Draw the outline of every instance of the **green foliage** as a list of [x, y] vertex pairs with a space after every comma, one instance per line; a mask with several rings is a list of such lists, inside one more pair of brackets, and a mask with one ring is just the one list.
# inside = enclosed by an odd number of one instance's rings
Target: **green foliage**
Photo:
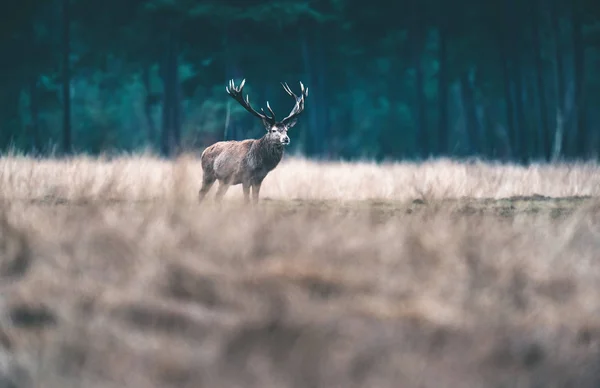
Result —
[[[311, 89], [306, 110], [295, 131], [299, 140], [292, 143], [310, 154], [350, 157], [414, 158], [424, 138], [430, 153], [439, 151], [439, 133], [444, 133], [448, 141], [446, 152], [462, 148], [466, 154], [498, 156], [490, 150], [505, 149], [503, 154], [517, 158], [518, 140], [528, 142], [528, 150], [537, 150], [541, 131], [540, 99], [536, 74], [541, 73], [550, 125], [548, 135], [554, 138], [556, 110], [565, 97], [556, 97], [556, 46], [562, 48], [566, 86], [574, 83], [572, 4], [558, 0], [558, 31], [553, 31], [552, 11], [535, 8], [532, 3], [463, 0], [452, 6], [441, 0], [368, 4], [357, 0], [274, 0], [269, 2], [253, 0], [177, 0], [93, 1], [71, 0], [71, 86], [74, 149], [97, 153], [109, 148], [131, 150], [150, 144], [158, 148], [163, 131], [180, 131], [180, 145], [203, 147], [209, 140], [263, 135], [262, 125], [225, 94], [224, 86], [229, 78], [249, 80], [245, 90], [257, 110], [268, 100], [280, 116], [289, 112], [291, 101], [277, 83], [286, 80], [294, 89], [300, 79]], [[61, 25], [60, 1], [24, 0], [11, 15], [0, 14], [0, 49], [7, 53], [0, 100], [0, 149], [12, 145], [29, 150], [33, 144], [59, 143], [61, 136]], [[589, 109], [600, 96], [600, 78], [594, 71], [600, 56], [600, 10], [590, 1], [579, 2], [585, 48], [585, 103]], [[176, 50], [175, 101], [181, 124], [163, 124], [162, 114], [167, 102], [167, 62], [169, 50]], [[542, 69], [536, 68], [532, 15], [538, 15]], [[447, 91], [448, 118], [440, 124], [443, 101], [439, 90]], [[575, 140], [575, 119], [568, 119], [565, 138]], [[594, 110], [588, 109], [584, 115], [590, 123], [600, 118]], [[439, 57], [442, 36], [448, 44], [445, 58]], [[573, 91], [567, 90], [567, 106], [573, 106]], [[440, 87], [441, 75], [446, 74], [446, 83]], [[519, 120], [517, 106], [526, 116]]]
[[309, 5], [309, 1], [283, 1], [271, 1], [249, 7], [243, 6], [228, 5], [227, 2], [205, 2], [195, 6], [190, 10], [190, 15], [204, 18], [209, 17], [212, 22], [234, 22], [248, 20], [257, 22], [278, 23], [285, 23], [290, 24], [297, 23], [305, 19], [314, 20], [318, 22], [324, 22], [331, 18], [320, 13]]

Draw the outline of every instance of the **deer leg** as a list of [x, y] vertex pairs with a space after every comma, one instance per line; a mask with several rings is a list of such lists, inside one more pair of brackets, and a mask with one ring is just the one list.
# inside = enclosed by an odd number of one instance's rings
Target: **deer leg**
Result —
[[260, 181], [258, 182], [254, 182], [254, 184], [252, 186], [252, 197], [253, 201], [255, 204], [258, 203], [259, 194], [262, 182]]
[[202, 202], [207, 194], [208, 193], [215, 182], [215, 178], [211, 176], [204, 176], [203, 179], [202, 186], [199, 192], [199, 202]]
[[221, 181], [218, 188], [217, 192], [215, 196], [215, 199], [220, 202], [225, 194], [229, 188], [230, 184], [223, 181]]
[[251, 186], [250, 183], [243, 183], [243, 187], [244, 201], [247, 205], [250, 201], [250, 190]]

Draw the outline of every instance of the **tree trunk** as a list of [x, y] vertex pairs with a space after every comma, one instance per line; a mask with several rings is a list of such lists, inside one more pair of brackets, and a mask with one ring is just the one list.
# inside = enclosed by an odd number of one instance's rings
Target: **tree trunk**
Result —
[[69, 0], [62, 0], [62, 87], [63, 109], [63, 151], [67, 153], [71, 152], [72, 145], [71, 130], [71, 108], [70, 85], [70, 65], [69, 61], [70, 53], [70, 7]]
[[557, 160], [560, 156], [562, 152], [562, 148], [564, 133], [564, 116], [566, 92], [564, 70], [562, 46], [560, 42], [560, 28], [558, 6], [558, 0], [552, 0], [550, 8], [551, 12], [552, 34], [555, 45], [555, 67], [556, 99], [556, 124], [552, 159]]
[[180, 140], [180, 129], [181, 125], [178, 71], [178, 53], [177, 40], [173, 26], [171, 26], [168, 32], [168, 37], [164, 60], [163, 61], [163, 68], [162, 75], [164, 88], [163, 101], [163, 112], [161, 144], [161, 149], [164, 156], [170, 156], [174, 152], [179, 152]]
[[182, 116], [181, 98], [182, 96], [181, 85], [179, 81], [179, 48], [178, 33], [177, 36], [173, 35], [171, 55], [171, 65], [170, 72], [171, 70], [172, 93], [172, 102], [171, 106], [172, 112], [172, 116], [173, 146], [175, 154], [179, 154], [181, 151], [181, 138]]
[[[320, 150], [319, 135], [319, 114], [318, 109], [307, 109], [309, 125], [309, 131], [306, 132], [305, 141], [305, 150], [308, 155], [318, 154]], [[315, 81], [313, 60], [312, 58], [311, 45], [309, 44], [310, 38], [310, 32], [305, 30], [302, 35], [302, 53], [304, 65], [304, 70], [307, 77], [307, 85], [310, 90]], [[313, 102], [311, 106], [317, 106], [320, 102], [317, 95]]]
[[510, 24], [509, 22], [511, 17], [510, 9], [509, 5], [505, 3], [502, 8], [503, 13], [502, 22], [497, 25], [500, 44], [500, 60], [502, 67], [502, 72], [504, 88], [505, 111], [506, 119], [507, 134], [510, 156], [515, 159], [518, 155], [517, 139], [518, 133], [515, 122], [514, 105], [512, 90], [511, 68], [512, 66], [511, 59], [511, 46], [513, 43]]
[[[225, 32], [223, 37], [224, 55], [225, 60], [224, 67], [224, 75], [226, 80], [229, 80], [238, 78], [235, 63], [234, 65], [235, 59], [232, 53], [232, 48], [230, 42], [235, 42], [237, 31], [236, 29], [237, 25], [230, 23], [223, 28]], [[242, 131], [240, 128], [244, 126], [240, 124], [240, 119], [235, 120], [231, 120], [231, 114], [230, 116], [232, 102], [228, 99], [226, 103], [226, 116], [222, 139], [223, 140], [237, 140], [239, 135], [237, 134]]]
[[423, 3], [419, 0], [413, 0], [412, 5], [413, 14], [412, 37], [412, 53], [413, 65], [416, 73], [416, 114], [416, 125], [419, 153], [420, 157], [425, 157], [429, 151], [428, 136], [428, 130], [426, 110], [426, 97], [424, 91], [424, 84], [425, 76], [422, 61], [423, 50], [426, 38], [426, 27], [424, 19], [424, 14]]
[[148, 132], [147, 134], [149, 143], [154, 147], [156, 140], [156, 125], [152, 117], [152, 95], [150, 77], [150, 63], [144, 65], [142, 75], [142, 79], [146, 92], [146, 96], [144, 106], [144, 111], [147, 123], [148, 128]]
[[522, 99], [524, 107], [525, 125], [527, 129], [526, 134], [526, 143], [528, 146], [528, 159], [538, 159], [543, 157], [543, 149], [541, 139], [541, 119], [539, 114], [540, 110], [540, 106], [537, 91], [537, 75], [534, 63], [533, 66], [526, 66], [523, 70], [524, 74], [522, 75], [523, 83], [523, 88]]
[[[326, 79], [328, 68], [327, 70], [327, 65], [325, 45], [323, 38], [320, 39], [312, 39], [315, 43], [316, 49], [315, 57], [316, 71], [316, 87], [319, 103], [317, 106], [319, 111], [318, 118], [320, 131], [319, 142], [320, 157], [329, 157], [329, 148], [330, 128], [329, 111], [327, 97], [327, 90]], [[320, 36], [325, 36], [326, 32], [321, 30]], [[299, 83], [298, 85], [293, 88], [299, 87]]]
[[530, 148], [528, 142], [528, 130], [526, 124], [523, 97], [523, 85], [521, 61], [519, 48], [518, 51], [514, 53], [514, 65], [512, 69], [512, 77], [514, 81], [515, 90], [514, 91], [514, 99], [518, 137], [518, 153], [520, 161], [524, 162], [529, 159], [529, 154]]
[[523, 74], [522, 63], [523, 47], [519, 43], [520, 36], [524, 33], [523, 28], [518, 27], [522, 25], [523, 17], [521, 3], [517, 0], [511, 0], [506, 4], [504, 17], [505, 23], [505, 40], [506, 58], [512, 63], [508, 70], [508, 78], [512, 81], [514, 88], [512, 95], [512, 100], [515, 114], [513, 146], [517, 159], [524, 163], [528, 159], [529, 153], [528, 138], [523, 101]]
[[32, 125], [31, 127], [32, 131], [31, 135], [33, 138], [33, 148], [35, 155], [41, 151], [40, 130], [39, 109], [39, 103], [37, 82], [38, 78], [36, 75], [32, 80], [30, 84], [30, 112], [32, 121]]
[[462, 101], [464, 122], [468, 138], [467, 145], [467, 154], [470, 155], [479, 153], [480, 142], [479, 127], [477, 117], [474, 93], [472, 84], [469, 78], [468, 72], [464, 72], [460, 79], [461, 83], [460, 86]]
[[472, 91], [473, 105], [471, 114], [477, 127], [475, 132], [478, 140], [476, 149], [478, 156], [491, 156], [493, 152], [494, 132], [494, 128], [488, 113], [486, 97], [476, 98], [477, 92], [482, 90], [483, 86], [481, 81], [481, 77], [477, 77], [477, 73], [475, 72], [473, 80], [469, 82]]
[[442, 19], [439, 31], [439, 51], [438, 56], [439, 62], [438, 85], [438, 107], [439, 111], [438, 115], [438, 143], [437, 147], [439, 155], [446, 155], [448, 148], [448, 119], [449, 115], [448, 106], [448, 80], [447, 57], [447, 34], [446, 21]]
[[504, 88], [504, 95], [506, 110], [506, 120], [508, 140], [511, 156], [516, 157], [518, 151], [517, 148], [517, 132], [514, 120], [514, 108], [512, 94], [512, 84], [510, 74], [510, 64], [505, 50], [502, 50], [502, 64]]
[[545, 160], [549, 160], [551, 151], [550, 133], [548, 119], [548, 111], [544, 78], [544, 70], [541, 52], [541, 41], [542, 29], [540, 21], [542, 9], [541, 4], [541, 0], [537, 0], [532, 10], [532, 32], [535, 68], [536, 81], [539, 104], [540, 130], [540, 154]]
[[162, 111], [162, 120], [161, 143], [161, 152], [163, 156], [167, 157], [170, 155], [171, 147], [170, 140], [171, 136], [171, 121], [172, 123], [171, 115], [172, 111], [171, 106], [172, 103], [171, 94], [172, 83], [170, 75], [170, 56], [169, 52], [170, 44], [167, 42], [167, 50], [164, 58], [161, 64], [161, 73], [163, 82]]
[[581, 157], [587, 156], [588, 148], [586, 145], [587, 138], [585, 116], [585, 100], [584, 96], [585, 78], [585, 55], [584, 50], [582, 26], [580, 0], [572, 0], [572, 19], [573, 39], [574, 61], [574, 97], [575, 101], [574, 112], [575, 128], [576, 132], [575, 143], [574, 156]]

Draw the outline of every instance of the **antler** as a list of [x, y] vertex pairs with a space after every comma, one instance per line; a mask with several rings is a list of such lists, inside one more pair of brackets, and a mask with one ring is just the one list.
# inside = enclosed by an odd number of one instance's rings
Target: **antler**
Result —
[[288, 116], [283, 119], [281, 123], [287, 123], [295, 118], [303, 112], [305, 99], [308, 95], [308, 88], [305, 89], [304, 85], [300, 81], [301, 92], [301, 96], [299, 97], [294, 93], [286, 83], [282, 83], [283, 88], [288, 94], [294, 98], [296, 102], [294, 107]]
[[249, 112], [255, 116], [271, 124], [275, 124], [276, 121], [274, 113], [270, 106], [267, 100], [267, 108], [271, 114], [271, 117], [267, 116], [263, 109], [261, 107], [261, 111], [265, 114], [262, 114], [253, 109], [249, 102], [249, 96], [247, 95], [244, 101], [242, 93], [245, 82], [245, 78], [241, 83], [239, 87], [236, 88], [233, 80], [230, 80], [227, 88], [226, 86], [226, 90], [229, 95], [241, 105]]

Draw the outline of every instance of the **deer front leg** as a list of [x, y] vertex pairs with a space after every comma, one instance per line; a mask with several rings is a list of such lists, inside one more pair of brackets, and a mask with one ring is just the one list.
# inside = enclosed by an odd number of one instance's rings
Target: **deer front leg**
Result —
[[257, 181], [259, 182], [254, 182], [252, 186], [252, 195], [253, 203], [256, 204], [258, 203], [260, 189], [261, 187], [262, 181]]
[[248, 182], [244, 182], [243, 184], [243, 188], [244, 200], [245, 204], [248, 204], [250, 201], [250, 192], [251, 184]]

